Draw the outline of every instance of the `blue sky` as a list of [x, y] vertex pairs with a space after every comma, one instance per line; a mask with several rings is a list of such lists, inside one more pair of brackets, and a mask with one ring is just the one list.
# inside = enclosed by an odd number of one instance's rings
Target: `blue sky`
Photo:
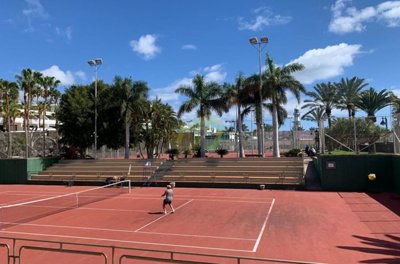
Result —
[[[400, 30], [400, 1], [342, 0], [306, 0], [298, 1], [286, 0], [274, 1], [244, 0], [234, 1], [224, 0], [182, 1], [170, 0], [134, 1], [122, 0], [118, 1], [92, 0], [83, 1], [19, 0], [0, 0], [0, 78], [11, 80], [25, 68], [31, 68], [57, 78], [64, 84], [60, 90], [73, 84], [87, 84], [94, 80], [94, 69], [87, 64], [87, 60], [99, 57], [103, 59], [103, 64], [98, 71], [99, 78], [111, 84], [115, 75], [146, 81], [151, 89], [151, 98], [157, 96], [177, 109], [184, 99], [173, 92], [181, 84], [190, 84], [194, 75], [198, 73], [205, 75], [208, 81], [233, 82], [239, 71], [248, 76], [258, 72], [258, 51], [248, 43], [250, 37], [268, 36], [269, 40], [263, 51], [263, 59], [267, 51], [277, 65], [285, 65], [292, 62], [300, 62], [307, 68], [296, 76], [310, 91], [315, 84], [355, 76], [366, 79], [370, 86], [378, 90], [385, 89], [392, 90], [400, 96], [399, 64]], [[234, 119], [233, 110], [218, 121], [213, 120], [221, 126], [228, 126], [224, 121]], [[291, 116], [298, 103], [291, 97], [286, 108]], [[196, 116], [192, 113], [183, 115], [183, 120], [192, 120]], [[271, 117], [266, 111], [264, 115], [265, 122], [270, 123]], [[377, 115], [389, 115], [389, 109], [384, 109]], [[334, 111], [335, 116], [345, 116], [346, 112]], [[290, 119], [283, 129], [290, 128]], [[313, 124], [304, 123], [305, 128]]]

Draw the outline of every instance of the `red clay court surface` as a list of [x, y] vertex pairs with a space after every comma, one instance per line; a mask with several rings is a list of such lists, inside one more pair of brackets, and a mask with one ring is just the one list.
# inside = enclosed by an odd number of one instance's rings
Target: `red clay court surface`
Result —
[[[72, 242], [149, 249], [185, 251], [183, 252], [260, 257], [298, 263], [341, 263], [400, 263], [400, 196], [393, 194], [376, 194], [372, 196], [364, 193], [308, 192], [273, 190], [215, 189], [175, 188], [174, 205], [176, 209], [175, 214], [163, 215], [161, 208], [163, 188], [149, 187], [134, 187], [131, 193], [122, 195], [23, 223], [4, 226], [0, 233], [0, 237], [5, 237]], [[0, 185], [0, 199], [2, 205], [11, 204], [74, 192], [90, 188], [81, 186], [67, 187], [62, 186]], [[52, 263], [104, 263], [100, 258], [88, 256], [83, 257], [69, 254], [30, 251], [26, 250], [22, 255], [21, 263], [41, 264]], [[7, 263], [7, 253], [5, 248], [0, 248], [0, 263]], [[127, 260], [121, 263], [157, 263], [134, 260]], [[219, 260], [211, 263], [237, 263], [230, 260]], [[272, 261], [267, 263], [281, 263]]]

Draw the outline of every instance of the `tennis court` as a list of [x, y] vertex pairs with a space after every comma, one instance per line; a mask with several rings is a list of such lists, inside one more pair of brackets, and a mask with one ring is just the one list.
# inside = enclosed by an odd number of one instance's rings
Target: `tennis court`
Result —
[[[368, 195], [356, 193], [338, 193], [227, 189], [214, 189], [174, 188], [176, 213], [164, 215], [162, 211], [162, 187], [134, 187], [131, 192], [125, 187], [96, 188], [79, 186], [67, 187], [62, 186], [2, 185], [0, 189], [0, 217], [1, 223], [0, 242], [4, 245], [15, 243], [19, 263], [189, 263], [238, 263], [238, 259], [218, 256], [242, 256], [241, 263], [364, 263], [368, 261], [393, 257], [382, 251], [376, 250], [376, 246], [364, 242], [368, 239], [385, 239], [387, 243], [399, 237], [400, 231], [399, 216]], [[0, 263], [15, 263], [7, 259], [7, 247], [3, 245], [0, 249]], [[381, 232], [374, 232], [374, 225], [378, 226], [376, 221], [386, 224], [387, 228]], [[105, 254], [84, 254], [80, 251], [100, 251]], [[63, 241], [63, 246], [42, 241]], [[28, 204], [10, 209], [9, 204]], [[270, 261], [257, 262], [255, 258], [263, 258]], [[375, 222], [365, 221], [379, 215]], [[39, 200], [42, 202], [29, 204], [32, 200]], [[37, 248], [48, 248], [52, 250], [37, 250]], [[177, 261], [170, 261], [172, 251], [175, 255], [171, 257]], [[122, 257], [125, 253], [134, 257]]]

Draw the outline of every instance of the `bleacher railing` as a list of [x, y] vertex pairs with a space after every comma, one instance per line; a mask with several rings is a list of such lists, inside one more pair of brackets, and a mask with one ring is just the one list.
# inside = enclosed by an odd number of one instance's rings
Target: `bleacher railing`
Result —
[[[194, 253], [179, 251], [147, 249], [128, 247], [111, 246], [95, 244], [86, 244], [74, 242], [69, 242], [29, 239], [20, 238], [0, 237], [0, 248], [6, 248], [7, 254], [7, 264], [19, 264], [26, 263], [32, 259], [23, 259], [24, 251], [37, 251], [42, 254], [47, 252], [58, 253], [64, 254], [69, 254], [79, 256], [88, 256], [99, 257], [103, 259], [104, 263], [117, 264], [122, 264], [124, 260], [138, 260], [145, 261], [149, 263], [155, 262], [160, 263], [200, 264], [208, 263], [209, 264], [215, 264], [227, 261], [231, 261], [238, 264], [250, 262], [253, 263], [280, 263], [303, 264], [323, 264], [325, 263], [291, 260], [239, 256], [216, 254]], [[28, 256], [32, 258], [32, 253]]]

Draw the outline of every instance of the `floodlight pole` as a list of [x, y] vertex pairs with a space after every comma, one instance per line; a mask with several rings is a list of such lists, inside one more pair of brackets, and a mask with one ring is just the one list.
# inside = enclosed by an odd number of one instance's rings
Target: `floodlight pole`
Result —
[[261, 124], [258, 124], [259, 128], [258, 135], [258, 154], [262, 157], [264, 157], [264, 125], [263, 114], [263, 110], [262, 103], [263, 105], [262, 94], [262, 70], [261, 57], [261, 53], [267, 43], [269, 42], [268, 37], [263, 36], [258, 39], [257, 37], [253, 37], [249, 39], [250, 44], [258, 50], [259, 70], [259, 97], [260, 103], [258, 107], [259, 108]]
[[94, 158], [97, 159], [97, 118], [98, 114], [97, 113], [97, 91], [98, 73], [98, 69], [102, 64], [102, 60], [101, 58], [98, 58], [90, 60], [89, 59], [88, 63], [90, 66], [95, 68], [95, 96], [94, 103], [95, 107], [94, 126]]

